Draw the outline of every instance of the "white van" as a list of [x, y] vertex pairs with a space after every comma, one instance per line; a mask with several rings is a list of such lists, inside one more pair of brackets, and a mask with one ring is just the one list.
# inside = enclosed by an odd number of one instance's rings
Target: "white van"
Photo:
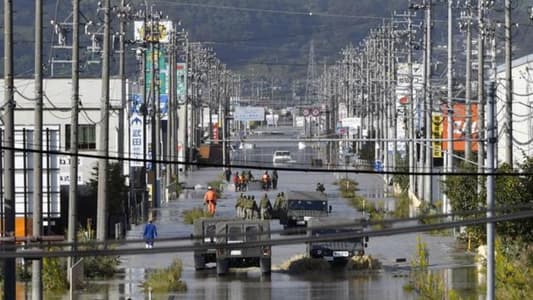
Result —
[[280, 150], [276, 151], [275, 150], [273, 157], [273, 162], [274, 164], [279, 163], [288, 163], [292, 161], [290, 151]]

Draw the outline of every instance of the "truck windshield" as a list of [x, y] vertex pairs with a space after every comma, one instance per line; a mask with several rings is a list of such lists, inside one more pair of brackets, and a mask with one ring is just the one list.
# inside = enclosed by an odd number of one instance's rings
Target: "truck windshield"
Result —
[[241, 243], [243, 242], [243, 238], [240, 226], [230, 226], [228, 230], [228, 243]]
[[288, 203], [288, 209], [293, 210], [322, 210], [326, 211], [327, 209], [327, 201], [322, 201], [300, 200], [289, 200]]
[[[358, 233], [362, 231], [360, 230], [345, 228], [340, 228], [338, 229], [320, 229], [312, 230], [312, 235], [315, 236], [323, 236], [332, 235], [338, 233]], [[344, 240], [343, 238], [343, 241], [348, 241], [352, 242], [361, 243], [362, 242], [362, 238], [360, 237], [356, 237], [358, 238], [351, 238], [348, 240]]]
[[257, 241], [259, 232], [257, 227], [255, 226], [247, 226], [246, 229], [246, 241], [250, 242], [253, 241]]

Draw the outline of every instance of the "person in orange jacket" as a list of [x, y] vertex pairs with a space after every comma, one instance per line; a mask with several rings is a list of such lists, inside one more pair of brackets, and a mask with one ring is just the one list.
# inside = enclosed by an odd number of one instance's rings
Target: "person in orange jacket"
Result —
[[205, 201], [204, 205], [207, 205], [207, 209], [209, 213], [209, 214], [214, 215], [215, 213], [217, 201], [217, 195], [216, 193], [211, 186], [208, 186], [208, 190], [204, 195], [204, 201]]

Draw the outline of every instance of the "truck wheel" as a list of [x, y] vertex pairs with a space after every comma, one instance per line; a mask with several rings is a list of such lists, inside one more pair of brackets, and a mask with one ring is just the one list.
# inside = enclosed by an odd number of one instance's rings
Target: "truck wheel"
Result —
[[271, 258], [260, 258], [260, 269], [262, 274], [270, 274], [271, 272]]
[[228, 273], [229, 267], [229, 260], [227, 259], [217, 259], [216, 264], [217, 271], [217, 275], [223, 275], [227, 273]]
[[194, 256], [194, 260], [195, 270], [200, 270], [205, 269], [205, 265], [206, 265], [205, 261], [205, 257], [203, 255], [199, 255], [195, 254]]

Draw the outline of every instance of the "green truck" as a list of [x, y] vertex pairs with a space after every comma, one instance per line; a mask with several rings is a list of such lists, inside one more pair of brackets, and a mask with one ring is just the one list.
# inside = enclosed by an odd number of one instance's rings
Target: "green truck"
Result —
[[293, 227], [305, 227], [310, 219], [314, 217], [327, 217], [331, 211], [331, 206], [328, 206], [328, 201], [325, 193], [313, 191], [290, 191], [286, 193], [286, 199], [282, 205], [274, 213], [279, 219], [280, 224], [286, 229]]
[[323, 237], [329, 239], [324, 241], [315, 241], [307, 243], [307, 253], [309, 257], [316, 258], [321, 258], [331, 263], [336, 263], [345, 264], [352, 256], [360, 256], [364, 255], [368, 240], [367, 236], [354, 237], [350, 238], [330, 239], [329, 238], [344, 234], [362, 234], [366, 225], [366, 219], [337, 218], [320, 218], [311, 218], [308, 223], [307, 237]]
[[197, 245], [204, 245], [208, 244], [213, 247], [206, 249], [198, 249], [194, 250], [195, 269], [199, 270], [205, 268], [205, 263], [216, 262], [217, 275], [224, 275], [232, 268], [259, 267], [262, 274], [270, 274], [271, 270], [271, 245], [263, 245], [252, 247], [244, 244], [270, 240], [270, 226], [269, 221], [255, 220], [229, 219], [207, 219], [196, 219], [194, 228]]

